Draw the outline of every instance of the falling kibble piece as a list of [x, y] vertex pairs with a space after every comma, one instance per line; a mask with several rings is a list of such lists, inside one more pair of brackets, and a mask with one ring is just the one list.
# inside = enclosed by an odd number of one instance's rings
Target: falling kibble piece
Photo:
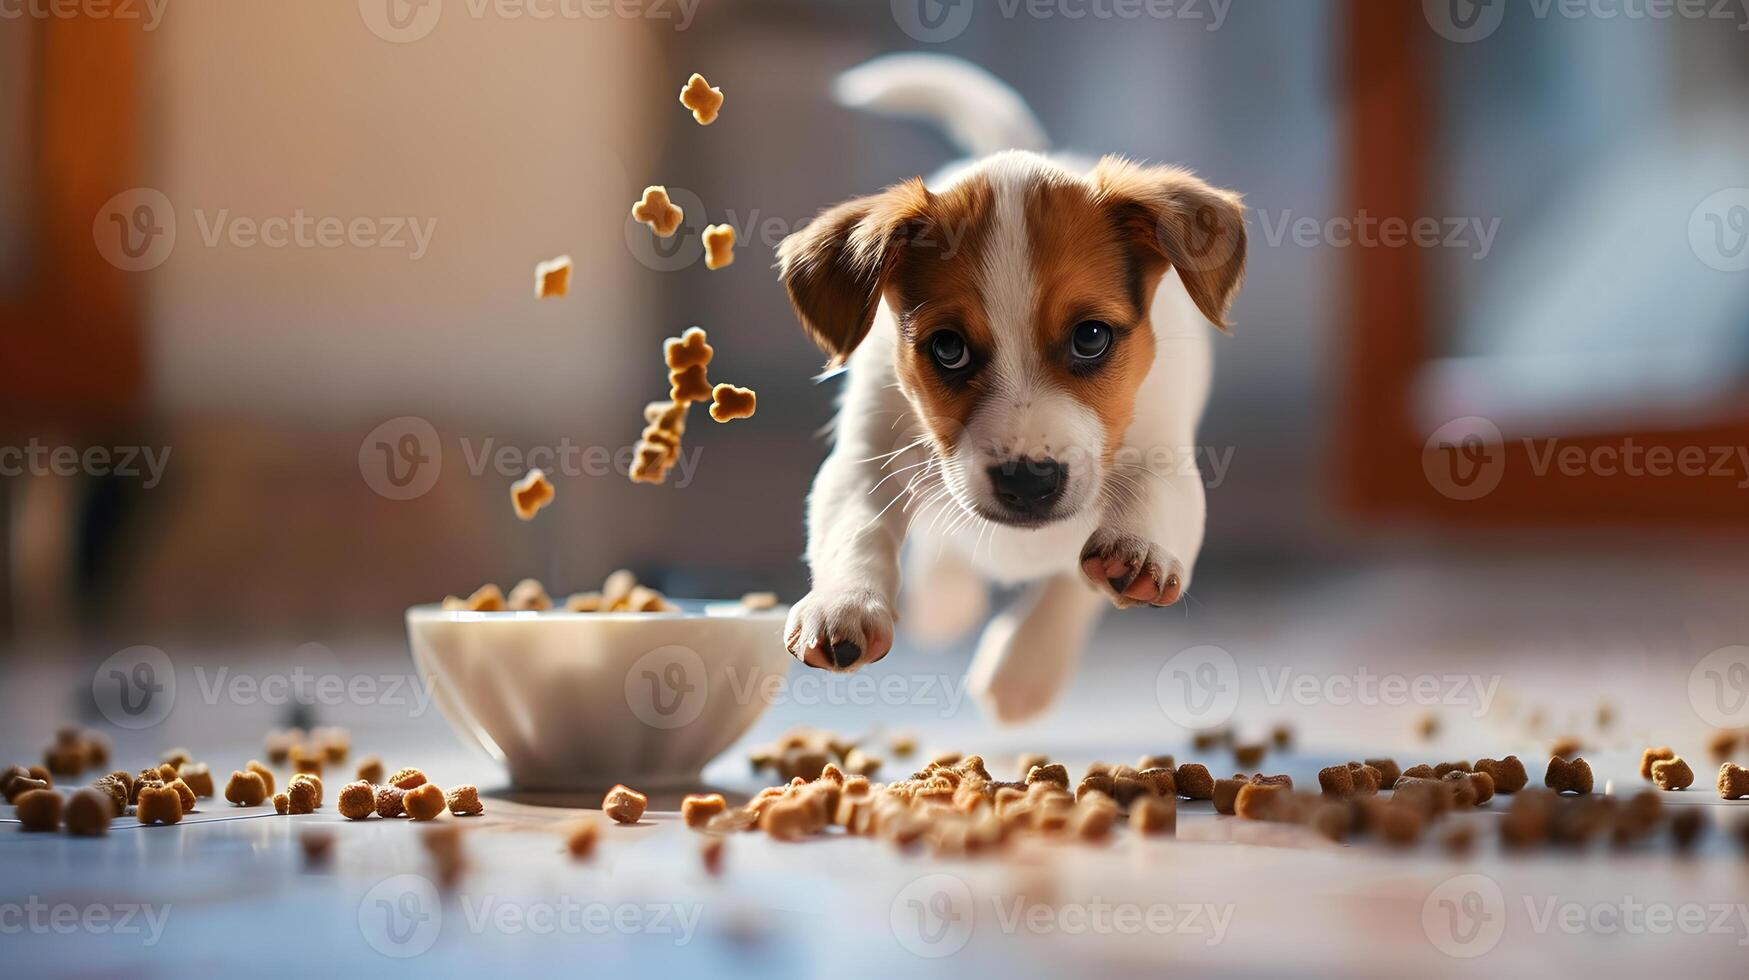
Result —
[[726, 224], [706, 225], [702, 235], [705, 252], [705, 265], [708, 270], [718, 270], [731, 264], [734, 260], [734, 248], [736, 240], [736, 233], [733, 226]]
[[538, 263], [535, 270], [535, 294], [537, 299], [560, 297], [568, 295], [573, 263], [570, 255], [563, 255], [556, 258]]
[[1575, 736], [1565, 736], [1556, 739], [1551, 745], [1549, 750], [1551, 755], [1570, 760], [1579, 754], [1582, 749], [1582, 742]]
[[679, 102], [691, 112], [694, 119], [700, 125], [709, 125], [715, 121], [719, 114], [724, 101], [724, 96], [720, 87], [712, 87], [701, 74], [693, 73], [683, 87], [679, 95]]
[[634, 219], [644, 224], [658, 237], [671, 237], [680, 227], [684, 218], [684, 210], [673, 203], [665, 186], [652, 185], [645, 188], [639, 201], [632, 206], [631, 214]]
[[357, 779], [374, 785], [383, 782], [385, 767], [379, 756], [372, 755], [360, 760], [355, 773]]
[[706, 365], [695, 364], [678, 371], [671, 371], [669, 375], [670, 385], [670, 399], [678, 404], [710, 400], [712, 396], [712, 389], [708, 378]]
[[1235, 744], [1232, 749], [1235, 762], [1240, 768], [1253, 769], [1261, 763], [1266, 755], [1268, 746], [1262, 743]]
[[753, 417], [756, 409], [757, 397], [753, 390], [725, 383], [716, 385], [712, 390], [710, 412], [712, 419], [720, 423]]
[[648, 803], [647, 796], [621, 784], [617, 784], [605, 795], [602, 810], [612, 819], [621, 824], [635, 824], [640, 820]]
[[[663, 346], [665, 362], [670, 371], [677, 371], [696, 366], [708, 366], [714, 355], [714, 349], [708, 342], [707, 333], [701, 327], [692, 326], [679, 337], [666, 339]], [[655, 403], [646, 407], [646, 419], [653, 424], [672, 429], [684, 416], [684, 412], [674, 412], [674, 403]], [[650, 408], [664, 406], [654, 418], [650, 417]]]
[[1427, 712], [1419, 718], [1416, 725], [1416, 731], [1419, 737], [1424, 741], [1433, 739], [1439, 732], [1439, 722], [1437, 716]]
[[514, 483], [511, 488], [511, 496], [514, 510], [519, 519], [526, 521], [532, 520], [537, 513], [554, 499], [555, 489], [542, 470], [537, 468], [531, 470], [522, 478]]
[[1708, 741], [1709, 752], [1713, 760], [1721, 762], [1726, 761], [1731, 755], [1739, 739], [1739, 733], [1735, 731], [1722, 730], [1715, 733]]

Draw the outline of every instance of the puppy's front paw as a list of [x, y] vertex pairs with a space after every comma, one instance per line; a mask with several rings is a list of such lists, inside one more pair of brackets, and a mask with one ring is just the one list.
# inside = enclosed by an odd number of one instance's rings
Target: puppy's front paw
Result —
[[1080, 556], [1080, 566], [1085, 577], [1120, 609], [1142, 603], [1157, 606], [1171, 605], [1179, 599], [1185, 576], [1181, 563], [1168, 552], [1138, 535], [1101, 528], [1090, 536]]
[[788, 651], [810, 667], [838, 671], [848, 671], [883, 659], [891, 649], [895, 625], [890, 602], [874, 590], [821, 591], [816, 589], [792, 607], [786, 628], [785, 638]]

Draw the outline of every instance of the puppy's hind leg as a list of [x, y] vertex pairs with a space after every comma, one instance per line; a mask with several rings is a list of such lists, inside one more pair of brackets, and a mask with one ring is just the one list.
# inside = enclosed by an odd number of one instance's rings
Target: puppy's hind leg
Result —
[[903, 626], [919, 641], [928, 646], [946, 646], [959, 641], [984, 621], [989, 609], [988, 587], [983, 579], [962, 556], [926, 537], [907, 544], [904, 557], [905, 577], [900, 596]]
[[1010, 607], [993, 619], [983, 632], [968, 674], [968, 687], [988, 713], [1003, 723], [1016, 723], [1030, 719], [1048, 708], [1068, 682], [1105, 604], [1102, 597], [1072, 573], [1060, 573], [1033, 585]]

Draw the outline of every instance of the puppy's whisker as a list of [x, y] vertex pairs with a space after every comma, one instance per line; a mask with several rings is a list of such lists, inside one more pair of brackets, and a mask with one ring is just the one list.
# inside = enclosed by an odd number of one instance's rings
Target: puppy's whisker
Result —
[[915, 469], [919, 467], [927, 465], [927, 461], [911, 464], [892, 471], [885, 476], [866, 492], [872, 495], [882, 485], [894, 477]]
[[889, 460], [921, 445], [924, 440], [919, 439], [885, 454], [881, 454], [854, 461], [859, 465], [873, 462], [879, 460]]

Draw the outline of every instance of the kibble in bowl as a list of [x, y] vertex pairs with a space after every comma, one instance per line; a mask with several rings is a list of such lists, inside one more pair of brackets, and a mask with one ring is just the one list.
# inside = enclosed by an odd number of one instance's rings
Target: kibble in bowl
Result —
[[781, 641], [787, 606], [753, 609], [740, 602], [709, 603], [680, 601], [672, 611], [612, 612], [446, 610], [436, 605], [413, 607], [405, 614], [414, 661], [436, 704], [458, 733], [504, 765], [517, 788], [556, 791], [603, 790], [621, 781], [653, 790], [697, 784], [702, 767], [733, 744], [760, 717], [770, 699], [744, 696], [784, 676], [793, 661]]

